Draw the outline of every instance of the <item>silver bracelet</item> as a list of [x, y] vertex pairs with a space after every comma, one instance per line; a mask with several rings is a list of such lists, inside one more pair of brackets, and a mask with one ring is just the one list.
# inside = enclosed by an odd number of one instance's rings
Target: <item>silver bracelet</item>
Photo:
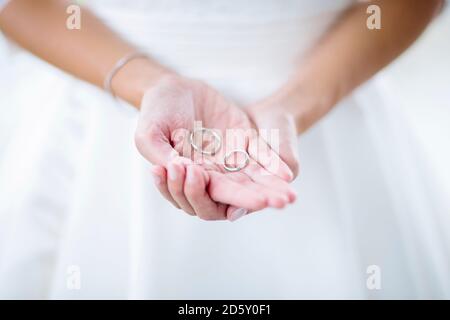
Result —
[[113, 78], [118, 72], [124, 66], [129, 62], [134, 59], [139, 58], [146, 58], [149, 56], [145, 53], [140, 51], [135, 51], [126, 55], [117, 61], [113, 68], [109, 71], [104, 80], [104, 84], [103, 85], [105, 90], [108, 92], [115, 98], [116, 96], [112, 89], [112, 80]]

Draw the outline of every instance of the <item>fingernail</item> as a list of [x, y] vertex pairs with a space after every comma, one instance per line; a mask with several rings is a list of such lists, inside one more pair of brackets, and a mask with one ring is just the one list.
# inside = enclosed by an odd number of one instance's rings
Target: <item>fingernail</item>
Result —
[[244, 216], [248, 213], [248, 210], [244, 208], [241, 208], [237, 209], [230, 214], [230, 216], [229, 220], [231, 221], [235, 221], [240, 218]]
[[169, 179], [173, 181], [177, 179], [177, 169], [175, 165], [173, 164], [169, 164], [168, 169], [168, 175]]
[[293, 173], [290, 169], [287, 174], [287, 178], [286, 176], [288, 182], [291, 182], [294, 178], [294, 177]]

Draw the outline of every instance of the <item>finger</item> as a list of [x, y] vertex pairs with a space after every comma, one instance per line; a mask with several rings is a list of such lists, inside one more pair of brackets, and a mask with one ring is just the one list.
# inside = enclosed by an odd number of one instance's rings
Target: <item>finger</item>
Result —
[[170, 130], [164, 126], [157, 124], [153, 124], [147, 127], [138, 126], [135, 136], [135, 143], [138, 150], [144, 158], [154, 164], [166, 166], [174, 158], [178, 156], [178, 152], [172, 147], [170, 140]]
[[207, 189], [210, 196], [213, 201], [246, 208], [253, 210], [260, 210], [266, 208], [268, 203], [268, 200], [266, 196], [255, 191], [237, 182], [230, 179], [229, 175], [213, 171], [209, 171], [210, 180]]
[[285, 113], [272, 113], [268, 116], [258, 116], [257, 114], [253, 114], [254, 120], [259, 129], [259, 137], [261, 137], [281, 159], [285, 163], [286, 163], [292, 172], [294, 178], [298, 175], [299, 169], [298, 152], [297, 145], [296, 125], [293, 117]]
[[167, 180], [167, 175], [166, 170], [164, 167], [160, 166], [155, 166], [152, 168], [152, 172], [154, 179], [155, 183], [159, 191], [163, 196], [168, 201], [177, 208], [180, 209], [180, 207], [175, 201], [172, 197], [168, 189]]
[[247, 167], [243, 169], [243, 172], [249, 176], [253, 181], [260, 185], [275, 191], [277, 191], [288, 197], [288, 202], [293, 203], [296, 199], [296, 193], [289, 183], [282, 179], [278, 176], [268, 172], [258, 164], [252, 161]]
[[[279, 191], [275, 189], [270, 186], [266, 186], [262, 185], [251, 179], [249, 175], [243, 171], [234, 173], [226, 175], [227, 176], [244, 187], [266, 197], [268, 206], [281, 209], [285, 207], [289, 202], [289, 198], [287, 193]], [[281, 180], [278, 176], [277, 178]]]
[[244, 186], [260, 194], [264, 195], [267, 199], [267, 203], [269, 207], [277, 208], [280, 209], [285, 207], [289, 202], [289, 197], [284, 193], [262, 185], [250, 179], [243, 183]]
[[229, 221], [233, 222], [243, 217], [249, 213], [249, 210], [248, 210], [244, 208], [239, 208], [234, 206], [230, 206], [227, 208], [227, 212], [226, 214]]
[[258, 135], [251, 138], [249, 142], [248, 149], [249, 154], [251, 158], [252, 158], [264, 168], [267, 172], [278, 176], [282, 179], [286, 181], [292, 181], [294, 177], [294, 174], [290, 168], [280, 157], [274, 149], [260, 136]]
[[222, 204], [219, 205], [210, 199], [209, 195], [206, 191], [207, 182], [201, 168], [196, 165], [191, 165], [186, 167], [186, 178], [184, 186], [184, 193], [188, 201], [198, 217], [205, 220], [223, 220], [226, 218], [225, 214], [226, 206]]
[[256, 131], [252, 128], [232, 128], [226, 130], [224, 135], [223, 148], [221, 151], [219, 160], [223, 160], [224, 156], [229, 155], [231, 151], [240, 150], [247, 150], [248, 141], [250, 137], [254, 135]]
[[280, 138], [279, 153], [280, 157], [289, 167], [292, 170], [294, 178], [298, 176], [299, 172], [298, 144], [298, 139], [296, 133], [297, 131], [295, 122], [292, 116], [290, 116], [285, 119], [285, 125], [282, 126], [280, 130]]
[[168, 171], [168, 189], [171, 195], [174, 200], [180, 207], [183, 210], [191, 215], [195, 215], [195, 212], [189, 203], [184, 194], [185, 170], [185, 166], [181, 164], [173, 162], [169, 163], [167, 171]]
[[[240, 183], [241, 187], [246, 187], [247, 191], [252, 189], [255, 193], [259, 193], [266, 197], [269, 205], [278, 208], [282, 208], [289, 202], [289, 198], [281, 192], [277, 191], [254, 182], [249, 179], [244, 179], [241, 181], [234, 179], [234, 181]], [[253, 129], [235, 129], [231, 130], [227, 130], [225, 140], [226, 152], [224, 154], [228, 156], [231, 151], [240, 150], [247, 150], [248, 140], [253, 137], [257, 137], [257, 132]], [[292, 178], [292, 174], [289, 168], [284, 164], [285, 172], [286, 170], [287, 179]], [[223, 160], [225, 161], [230, 160], [230, 162], [239, 162], [243, 160], [228, 158]], [[239, 174], [234, 174], [226, 173], [226, 177], [239, 177]], [[278, 163], [283, 163], [273, 151], [271, 155], [278, 158]], [[266, 146], [266, 149], [271, 149], [263, 142]], [[265, 173], [270, 174], [268, 171], [264, 171]]]

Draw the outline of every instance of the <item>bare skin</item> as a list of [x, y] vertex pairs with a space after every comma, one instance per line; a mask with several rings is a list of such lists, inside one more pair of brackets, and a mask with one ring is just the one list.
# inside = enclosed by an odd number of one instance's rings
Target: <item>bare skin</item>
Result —
[[[291, 173], [283, 167], [268, 177], [277, 182], [276, 197], [273, 189], [266, 186], [267, 181], [258, 181], [253, 172], [242, 172], [248, 185], [238, 184], [243, 193], [263, 189], [264, 199], [249, 197], [251, 203], [243, 203], [239, 197], [223, 198], [225, 194], [229, 194], [234, 177], [215, 170], [210, 170], [202, 165], [179, 163], [180, 150], [173, 149], [170, 132], [163, 131], [149, 136], [149, 128], [154, 128], [154, 120], [158, 118], [161, 124], [171, 122], [173, 113], [166, 113], [164, 118], [159, 110], [154, 108], [153, 99], [161, 99], [162, 95], [154, 94], [167, 84], [168, 75], [175, 92], [187, 93], [178, 87], [179, 83], [194, 83], [189, 79], [185, 79], [150, 59], [136, 59], [127, 64], [115, 77], [112, 84], [115, 94], [141, 110], [136, 142], [140, 153], [155, 165], [153, 172], [156, 178], [158, 188], [167, 199], [187, 212], [208, 220], [224, 219], [235, 220], [234, 212], [239, 211], [239, 217], [244, 211], [235, 209], [242, 207], [249, 211], [262, 209], [268, 206], [281, 207], [293, 200], [292, 192], [285, 183], [298, 173], [298, 162], [295, 143], [297, 134], [304, 132], [322, 118], [341, 99], [392, 61], [416, 40], [442, 6], [442, 0], [380, 0], [371, 2], [382, 7], [382, 30], [370, 30], [366, 28], [366, 4], [357, 4], [346, 11], [323, 38], [299, 64], [297, 72], [275, 93], [247, 108], [247, 114], [236, 112], [238, 120], [213, 121], [214, 116], [196, 117], [203, 114], [201, 104], [193, 104], [194, 120], [208, 121], [219, 128], [255, 126], [259, 129], [280, 129], [279, 157], [289, 166]], [[0, 14], [0, 27], [7, 36], [27, 50], [65, 71], [83, 80], [101, 87], [105, 76], [119, 58], [135, 50], [133, 46], [117, 36], [86, 9], [83, 10], [83, 28], [74, 32], [65, 27], [67, 1], [58, 0], [38, 1], [12, 0]], [[155, 153], [148, 150], [159, 150], [165, 157], [155, 158]], [[203, 92], [216, 92], [205, 84]], [[214, 175], [222, 175], [221, 179], [213, 179]], [[178, 105], [180, 112], [186, 107]], [[220, 113], [220, 106], [213, 109]], [[259, 165], [267, 169], [267, 163]], [[168, 180], [168, 175], [177, 178]], [[191, 129], [184, 123], [186, 131]]]
[[[270, 154], [263, 158], [258, 152], [263, 150], [257, 147], [258, 143], [262, 143], [257, 134], [252, 132], [253, 125], [244, 111], [226, 100], [218, 92], [201, 82], [168, 75], [146, 93], [141, 106], [141, 116], [138, 122], [136, 140], [137, 146], [144, 157], [161, 167], [154, 167], [154, 174], [162, 176], [155, 179], [157, 186], [166, 199], [189, 214], [198, 216], [206, 220], [230, 219], [235, 207], [243, 207], [249, 210], [260, 210], [268, 206], [281, 208], [295, 199], [295, 195], [286, 181], [290, 181], [294, 177], [288, 166], [281, 161], [276, 153], [267, 148]], [[192, 151], [190, 143], [186, 143], [195, 121], [202, 121], [202, 127], [211, 128], [223, 133], [231, 130], [239, 139], [233, 139], [223, 134], [223, 146], [216, 154], [204, 156]], [[235, 149], [248, 150], [251, 159], [249, 165], [240, 172], [226, 172], [221, 164], [225, 151]], [[166, 180], [166, 170], [169, 176]], [[233, 205], [231, 207], [222, 204]], [[236, 197], [238, 191], [240, 196]]]

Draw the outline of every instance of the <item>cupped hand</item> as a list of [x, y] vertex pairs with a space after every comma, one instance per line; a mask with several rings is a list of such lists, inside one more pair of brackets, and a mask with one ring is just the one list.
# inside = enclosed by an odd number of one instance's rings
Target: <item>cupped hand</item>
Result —
[[[290, 169], [255, 131], [251, 121], [245, 112], [228, 101], [217, 92], [202, 82], [171, 75], [163, 78], [144, 95], [135, 137], [137, 147], [141, 154], [154, 165], [153, 172], [157, 186], [164, 197], [177, 207], [192, 215], [196, 215], [205, 220], [234, 219], [248, 212], [260, 210], [269, 206], [281, 208], [296, 198], [288, 183], [294, 177]], [[222, 147], [213, 155], [205, 155], [193, 150], [189, 142], [189, 135], [199, 122], [202, 128], [211, 128], [222, 136]], [[239, 172], [227, 172], [223, 166], [223, 158], [227, 152], [235, 149], [246, 150], [250, 157], [249, 164]], [[204, 146], [205, 149], [212, 146]]]
[[279, 156], [284, 163], [288, 165], [295, 178], [299, 173], [299, 167], [297, 135], [297, 130], [294, 118], [285, 108], [283, 100], [275, 96], [249, 106], [245, 109], [250, 118], [258, 129], [267, 132], [274, 130], [278, 132], [278, 139], [265, 139], [266, 135], [259, 135]]

